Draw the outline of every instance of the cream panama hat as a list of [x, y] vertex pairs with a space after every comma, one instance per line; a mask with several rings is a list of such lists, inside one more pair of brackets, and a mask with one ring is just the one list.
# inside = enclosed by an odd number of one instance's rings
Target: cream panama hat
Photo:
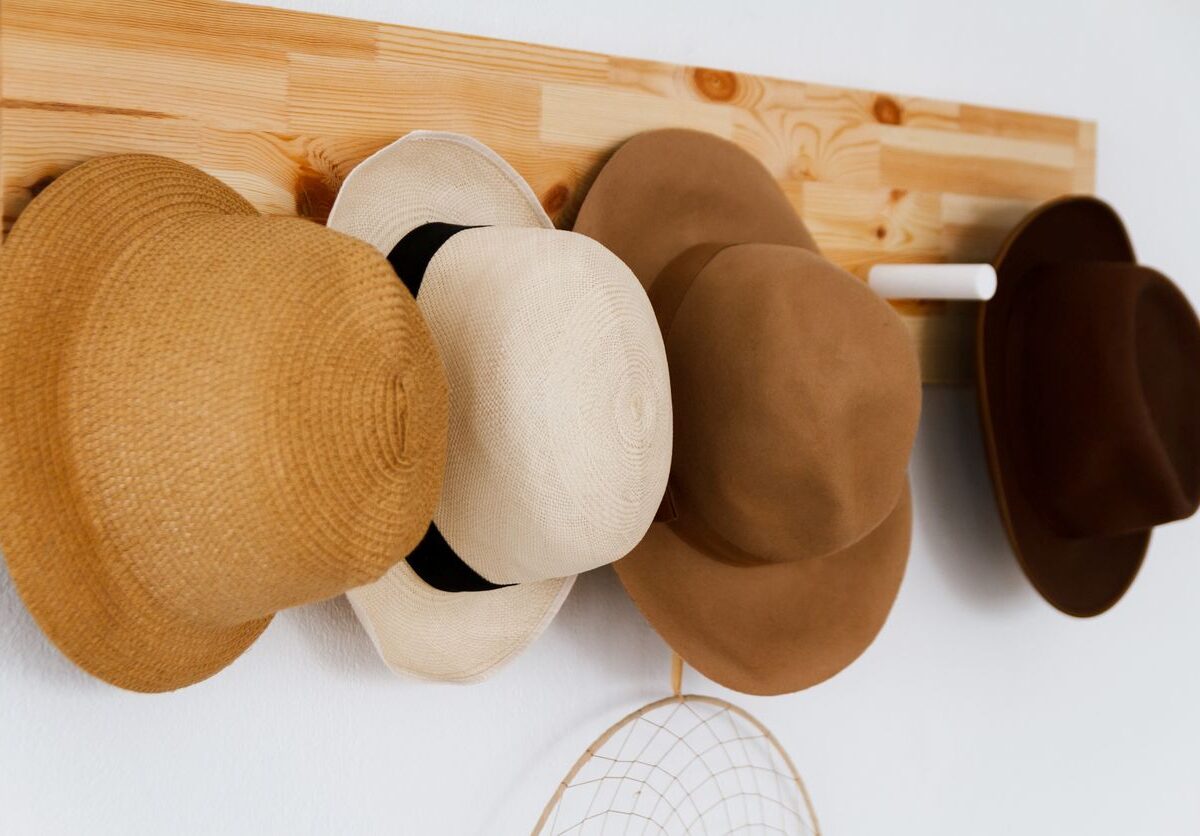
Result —
[[428, 533], [414, 553], [377, 581], [347, 595], [385, 662], [395, 671], [437, 681], [479, 680], [516, 655], [542, 631], [559, 609], [578, 573], [621, 559], [642, 539], [660, 505], [670, 466], [673, 424], [665, 350], [651, 304], [633, 273], [611, 252], [585, 236], [555, 229], [527, 183], [496, 153], [467, 136], [416, 131], [374, 154], [349, 174], [330, 213], [329, 226], [366, 241], [384, 253], [417, 300], [442, 359], [451, 393], [448, 450], [443, 493]]

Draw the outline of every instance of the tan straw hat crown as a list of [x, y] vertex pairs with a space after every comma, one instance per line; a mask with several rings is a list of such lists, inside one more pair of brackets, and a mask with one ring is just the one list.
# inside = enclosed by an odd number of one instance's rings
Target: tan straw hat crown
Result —
[[24, 210], [0, 256], [0, 538], [15, 584], [39, 624], [67, 656], [98, 677], [129, 689], [160, 692], [210, 676], [244, 651], [279, 609], [328, 597], [381, 576], [420, 540], [434, 511], [444, 467], [448, 395], [437, 354], [414, 302], [383, 258], [367, 245], [304, 220], [262, 217], [236, 193], [196, 169], [163, 158], [131, 155], [95, 159], [63, 175]]

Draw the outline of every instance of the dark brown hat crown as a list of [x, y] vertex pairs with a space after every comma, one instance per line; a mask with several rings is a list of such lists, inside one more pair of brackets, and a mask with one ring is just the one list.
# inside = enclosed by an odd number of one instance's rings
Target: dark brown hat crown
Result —
[[920, 400], [919, 370], [910, 339], [899, 317], [861, 282], [812, 251], [769, 243], [731, 246], [700, 245], [679, 256], [653, 284], [651, 296], [664, 327], [664, 338], [671, 370], [676, 427], [671, 493], [676, 529], [732, 563], [777, 563], [832, 554], [861, 540], [893, 511], [906, 483], [906, 466], [918, 420]]
[[1200, 323], [1180, 290], [1159, 272], [1130, 263], [1076, 261], [1034, 267], [1015, 306], [1008, 349], [1013, 432], [1028, 439], [1016, 461], [1023, 486], [1051, 529], [1063, 537], [1114, 536], [1191, 516], [1200, 501]]

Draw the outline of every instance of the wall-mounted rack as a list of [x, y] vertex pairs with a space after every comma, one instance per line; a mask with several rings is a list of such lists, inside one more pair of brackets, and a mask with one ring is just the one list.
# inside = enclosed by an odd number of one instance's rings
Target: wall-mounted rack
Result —
[[[1035, 204], [1067, 192], [1089, 192], [1093, 186], [1095, 126], [1089, 122], [776, 79], [204, 0], [0, 0], [0, 172], [5, 230], [37, 191], [63, 170], [94, 155], [124, 151], [159, 152], [197, 165], [231, 184], [264, 211], [324, 219], [343, 176], [363, 157], [412, 128], [469, 132], [502, 153], [531, 183], [558, 224], [568, 224], [598, 166], [623, 139], [645, 128], [694, 126], [729, 138], [755, 153], [777, 176], [828, 257], [863, 278], [876, 262], [986, 262], [1012, 225]], [[961, 383], [969, 380], [976, 302], [937, 300], [895, 302], [918, 340], [926, 382]]]

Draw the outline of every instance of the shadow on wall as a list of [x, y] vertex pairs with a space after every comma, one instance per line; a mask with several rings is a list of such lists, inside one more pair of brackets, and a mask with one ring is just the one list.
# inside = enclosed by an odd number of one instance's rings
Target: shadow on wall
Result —
[[975, 390], [969, 389], [927, 387], [924, 394], [923, 413], [916, 451], [911, 466], [917, 514], [913, 551], [929, 555], [929, 560], [947, 584], [971, 603], [989, 608], [1007, 608], [1025, 600], [1031, 593], [1007, 541], [996, 504], [984, 451]]
[[[586, 656], [612, 680], [632, 683], [631, 698], [640, 698], [646, 682], [667, 682], [668, 652], [625, 594], [613, 571], [606, 567], [580, 577], [557, 618], [527, 653], [548, 654], [548, 658], [578, 658]], [[298, 636], [318, 665], [335, 675], [381, 682], [397, 678], [384, 666], [344, 595], [280, 613], [269, 630], [283, 627]], [[39, 628], [18, 594], [4, 562], [0, 558], [0, 655], [7, 669], [20, 668], [56, 687], [105, 687], [61, 654]], [[520, 665], [519, 659], [509, 669]]]
[[[538, 735], [528, 735], [526, 743], [534, 748], [521, 765], [514, 763], [508, 777], [499, 776], [501, 790], [480, 816], [481, 823], [490, 822], [505, 813], [527, 784], [533, 767], [552, 763], [555, 781], [566, 771], [580, 750], [615, 719], [640, 705], [669, 694], [670, 653], [637, 610], [609, 566], [581, 575], [555, 620], [527, 650], [484, 683], [473, 686], [438, 686], [394, 675], [382, 663], [344, 596], [291, 611], [283, 616], [321, 666], [360, 682], [367, 679], [402, 694], [408, 689], [447, 688], [447, 700], [455, 701], [473, 694], [486, 701], [498, 693], [517, 690], [533, 716], [538, 716], [538, 703], [548, 695], [572, 693], [570, 709], [547, 712]], [[587, 681], [604, 681], [613, 687], [584, 689], [578, 686], [580, 662], [587, 662]], [[544, 787], [547, 800], [553, 789], [552, 781]]]
[[[544, 726], [540, 744], [526, 758], [526, 767], [512, 770], [483, 821], [493, 821], [527, 788], [529, 772], [535, 764], [555, 764], [553, 781], [559, 781], [582, 749], [612, 722], [642, 704], [668, 695], [670, 688], [670, 651], [634, 606], [611, 567], [602, 567], [580, 576], [560, 612], [543, 637], [528, 650], [531, 665], [552, 667], [551, 677], [560, 681], [549, 692], [572, 694], [570, 711], [557, 713], [553, 726]], [[587, 664], [589, 681], [603, 681], [608, 688], [579, 687], [578, 666]], [[537, 808], [528, 810], [535, 818], [554, 790], [554, 783], [547, 782]], [[524, 676], [521, 659], [499, 676]], [[526, 679], [544, 686], [548, 683], [544, 674]]]
[[[571, 654], [571, 658], [587, 658], [591, 667], [605, 680], [627, 684], [630, 700], [653, 699], [666, 695], [669, 690], [671, 653], [666, 644], [650, 626], [628, 595], [611, 566], [606, 566], [580, 575], [559, 616], [551, 626], [546, 639], [560, 653]], [[609, 706], [596, 706], [602, 711]]]
[[[41, 630], [25, 606], [11, 579], [6, 564], [0, 559], [0, 655], [6, 667], [22, 668], [53, 686], [106, 688], [110, 687], [89, 675], [60, 653]], [[343, 595], [339, 597], [290, 611], [276, 617], [294, 621], [320, 663], [339, 673], [388, 675]]]
[[62, 655], [41, 630], [25, 606], [11, 579], [5, 562], [0, 559], [0, 654], [5, 668], [26, 668], [31, 675], [42, 679], [52, 686], [95, 688], [108, 687], [87, 674]]
[[356, 678], [385, 679], [393, 676], [376, 652], [370, 639], [358, 620], [347, 598], [343, 594], [327, 600], [295, 608], [280, 614], [277, 619], [287, 619], [298, 633], [318, 664], [333, 674]]
[[[928, 388], [925, 393], [923, 419], [911, 470], [917, 504], [913, 551], [928, 556], [928, 560], [949, 587], [976, 606], [1008, 609], [1031, 595], [1010, 549], [998, 517], [983, 450], [975, 398], [972, 390]], [[629, 701], [653, 698], [667, 692], [669, 653], [630, 601], [610, 567], [581, 575], [557, 619], [527, 652], [545, 660], [585, 657], [609, 679], [630, 684]], [[318, 664], [337, 675], [383, 681], [393, 676], [382, 663], [344, 596], [289, 611], [279, 617], [298, 633]], [[0, 565], [0, 653], [7, 666], [25, 667], [52, 685], [103, 687], [59, 653], [42, 633], [23, 604], [5, 567]], [[581, 716], [616, 708], [612, 706], [581, 707]]]
[[[604, 567], [579, 577], [558, 615], [543, 634], [522, 655], [530, 654], [549, 659], [588, 658], [590, 666], [616, 681], [636, 683], [658, 680], [665, 686], [668, 681], [669, 653], [625, 593], [611, 568]], [[298, 632], [319, 664], [335, 674], [375, 679], [393, 677], [379, 657], [345, 596], [288, 611], [283, 615]], [[495, 675], [502, 678], [509, 671], [520, 668], [523, 660], [519, 657]]]
[[[921, 427], [911, 470], [917, 504], [913, 551], [925, 555], [950, 588], [976, 606], [1005, 609], [1026, 600], [1031, 594], [1009, 546], [997, 512], [980, 433], [977, 403], [973, 389], [927, 387], [925, 391]], [[669, 652], [635, 607], [609, 566], [581, 575], [555, 621], [525, 653], [546, 659], [589, 658], [589, 664], [614, 681], [631, 683], [630, 700], [661, 697], [668, 681]], [[282, 614], [300, 634], [319, 664], [335, 674], [376, 679], [393, 677], [382, 663], [344, 595]], [[496, 676], [522, 667], [519, 659]]]

